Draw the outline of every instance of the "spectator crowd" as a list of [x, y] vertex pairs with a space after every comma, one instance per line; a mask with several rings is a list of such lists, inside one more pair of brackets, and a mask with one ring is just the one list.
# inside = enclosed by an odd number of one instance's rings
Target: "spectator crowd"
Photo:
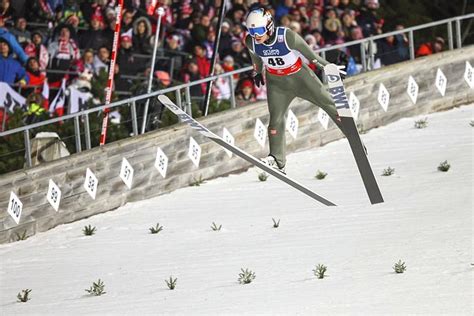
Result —
[[[108, 71], [115, 26], [117, 0], [0, 0], [0, 82], [4, 82], [19, 90], [24, 97], [35, 94], [34, 105], [42, 104], [41, 112], [47, 111], [63, 83], [85, 93], [90, 93], [93, 89], [91, 81]], [[165, 14], [161, 17], [160, 50], [154, 73], [156, 80], [162, 87], [177, 82], [189, 82], [208, 77], [211, 68], [210, 63], [216, 39], [216, 30], [218, 10], [223, 0], [125, 0], [121, 23], [121, 29], [115, 73], [115, 90], [128, 92], [138, 77], [144, 86], [149, 73], [159, 7], [164, 8]], [[402, 30], [404, 25], [397, 25], [389, 29], [379, 13], [379, 0], [282, 0], [278, 1], [260, 0], [273, 14], [277, 25], [285, 26], [300, 34], [314, 50], [395, 30]], [[256, 1], [228, 0], [226, 4], [227, 10], [221, 29], [221, 36], [218, 50], [219, 60], [215, 67], [215, 74], [227, 72], [250, 65], [249, 53], [242, 43], [246, 34], [244, 22], [249, 6]], [[369, 48], [375, 53], [375, 67], [392, 64], [409, 59], [408, 39], [402, 34], [375, 41], [374, 47]], [[326, 56], [330, 61], [346, 65], [348, 74], [356, 74], [361, 71], [363, 61], [360, 46], [354, 45], [348, 48]], [[236, 99], [240, 106], [266, 97], [265, 87], [257, 89], [248, 75], [236, 76], [237, 84]], [[228, 80], [220, 79], [213, 86], [213, 96], [218, 100], [229, 99], [231, 92]], [[416, 56], [430, 55], [443, 49], [444, 41], [441, 37], [432, 42], [421, 44]], [[191, 95], [197, 99], [205, 94], [205, 85], [191, 87]], [[28, 110], [29, 115], [35, 115], [35, 111]], [[45, 88], [52, 93], [45, 94]]]

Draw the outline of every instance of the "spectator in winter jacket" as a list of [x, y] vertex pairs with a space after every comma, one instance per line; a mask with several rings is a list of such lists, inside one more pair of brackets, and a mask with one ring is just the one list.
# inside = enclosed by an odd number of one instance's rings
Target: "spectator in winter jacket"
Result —
[[19, 44], [23, 47], [24, 47], [30, 42], [31, 34], [26, 28], [27, 26], [27, 22], [25, 18], [18, 18], [16, 21], [15, 26], [16, 27], [11, 30], [11, 32], [16, 38]]
[[368, 37], [376, 34], [376, 24], [379, 19], [377, 11], [379, 7], [379, 3], [378, 0], [365, 0], [365, 6], [360, 10], [360, 14], [357, 18], [358, 25], [362, 27], [364, 37]]
[[94, 62], [93, 63], [95, 72], [97, 75], [103, 70], [108, 71], [110, 64], [110, 52], [108, 48], [104, 46], [100, 47], [97, 54], [94, 58]]
[[210, 62], [206, 57], [206, 52], [205, 47], [201, 44], [199, 44], [194, 46], [194, 51], [195, 59], [197, 63], [200, 75], [204, 78], [208, 76], [210, 71]]
[[421, 57], [431, 55], [435, 53], [438, 53], [442, 51], [445, 43], [444, 39], [440, 37], [437, 37], [431, 42], [421, 44], [416, 53], [416, 57]]
[[[68, 71], [70, 68], [78, 63], [80, 59], [80, 54], [79, 49], [75, 41], [70, 38], [70, 29], [64, 25], [60, 30], [59, 38], [55, 41], [49, 44], [48, 51], [51, 59], [50, 64], [50, 68], [57, 70]], [[64, 74], [59, 73], [52, 73], [48, 74], [49, 82], [53, 87], [59, 87]]]
[[29, 77], [29, 85], [36, 86], [42, 86], [46, 78], [46, 77], [45, 73], [41, 71], [39, 63], [36, 57], [30, 57], [27, 62], [26, 66], [26, 70]]
[[255, 94], [253, 90], [253, 84], [251, 80], [249, 79], [245, 79], [247, 80], [243, 80], [237, 93], [236, 100], [237, 106], [244, 106], [253, 103], [257, 100]]
[[30, 57], [36, 57], [39, 62], [40, 68], [41, 70], [45, 70], [47, 68], [49, 60], [49, 56], [47, 48], [43, 44], [43, 37], [42, 33], [38, 31], [34, 31], [31, 36], [31, 41], [25, 48], [25, 53]]
[[200, 20], [199, 24], [195, 25], [191, 31], [191, 35], [195, 43], [202, 43], [205, 41], [210, 28], [210, 17], [206, 15], [202, 15], [200, 19]]
[[130, 29], [128, 33], [123, 33], [120, 37], [120, 48], [118, 52], [117, 61], [120, 67], [121, 74], [126, 75], [134, 75], [141, 70], [142, 67], [136, 63], [133, 55], [132, 38], [132, 30]]
[[16, 11], [15, 10], [11, 5], [11, 1], [9, 0], [1, 0], [0, 3], [0, 17], [4, 20], [6, 24], [11, 25], [13, 24], [13, 19], [14, 19], [16, 15]]
[[150, 23], [146, 17], [140, 17], [134, 22], [133, 27], [133, 35], [132, 39], [134, 51], [139, 54], [150, 54], [152, 50], [151, 43], [151, 32], [152, 28]]
[[225, 56], [229, 54], [230, 54], [231, 48], [232, 39], [232, 35], [230, 31], [231, 29], [231, 24], [227, 21], [223, 21], [222, 24], [221, 31], [221, 35], [219, 45], [219, 55], [221, 56]]
[[5, 82], [9, 84], [13, 84], [17, 83], [21, 86], [25, 86], [29, 81], [28, 75], [25, 70], [19, 62], [15, 59], [13, 57], [10, 51], [10, 43], [3, 38], [0, 38], [0, 81]]
[[93, 14], [91, 18], [89, 30], [83, 31], [79, 34], [79, 48], [84, 49], [90, 48], [96, 50], [105, 45], [109, 46], [113, 43], [109, 43], [108, 39], [103, 33], [103, 18], [101, 14]]
[[16, 54], [20, 62], [23, 64], [27, 61], [28, 57], [25, 53], [24, 51], [17, 41], [14, 35], [9, 32], [5, 27], [5, 21], [1, 16], [0, 19], [0, 38], [1, 38], [7, 41], [9, 45], [11, 50], [10, 53], [12, 53]]

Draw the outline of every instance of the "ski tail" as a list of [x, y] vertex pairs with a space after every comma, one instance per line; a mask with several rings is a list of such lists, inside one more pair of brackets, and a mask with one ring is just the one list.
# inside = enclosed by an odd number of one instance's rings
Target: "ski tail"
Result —
[[239, 148], [226, 142], [224, 139], [212, 132], [203, 125], [194, 119], [175, 104], [165, 95], [159, 95], [158, 100], [167, 108], [179, 117], [180, 121], [187, 124], [200, 133], [213, 141], [222, 147], [230, 151], [236, 155], [273, 176], [319, 202], [327, 206], [334, 206], [337, 205], [321, 196], [299, 183], [273, 168], [266, 165], [258, 159]]
[[350, 107], [343, 83], [340, 77], [339, 70], [335, 64], [329, 64], [324, 67], [325, 73], [329, 87], [328, 91], [334, 102], [343, 127], [357, 165], [366, 190], [370, 200], [371, 204], [375, 204], [384, 202], [384, 200], [375, 178], [363, 144], [357, 129]]

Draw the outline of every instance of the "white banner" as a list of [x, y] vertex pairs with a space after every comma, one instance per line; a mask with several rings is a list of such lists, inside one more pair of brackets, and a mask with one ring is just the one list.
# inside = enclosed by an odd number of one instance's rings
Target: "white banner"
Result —
[[199, 166], [201, 155], [201, 148], [197, 142], [195, 141], [193, 137], [190, 137], [190, 142], [189, 147], [188, 156], [192, 161], [196, 167], [200, 167]]
[[465, 69], [464, 78], [467, 83], [471, 89], [474, 89], [474, 72], [473, 68], [469, 62], [467, 60]]
[[97, 191], [98, 184], [98, 180], [92, 171], [88, 168], [87, 168], [85, 181], [84, 182], [84, 187], [85, 189], [92, 198], [93, 199], [95, 200]]
[[257, 118], [254, 132], [254, 137], [263, 149], [265, 146], [267, 135], [267, 130], [265, 126], [259, 118]]
[[132, 184], [134, 172], [134, 170], [133, 168], [126, 158], [123, 158], [121, 167], [120, 176], [120, 177], [128, 188], [130, 189], [132, 188]]
[[416, 104], [418, 95], [419, 88], [418, 85], [415, 80], [412, 76], [409, 76], [407, 91], [408, 94], [413, 104]]
[[18, 93], [6, 83], [4, 82], [0, 82], [0, 108], [6, 108], [9, 112], [13, 112], [17, 108], [21, 108], [26, 111], [26, 102], [25, 98]]
[[351, 91], [350, 94], [349, 99], [349, 103], [353, 118], [355, 122], [358, 118], [359, 113], [360, 109], [360, 102], [356, 95]]
[[22, 203], [16, 195], [15, 193], [11, 192], [7, 211], [18, 225], [21, 217], [21, 216], [23, 204]]
[[161, 148], [158, 148], [155, 162], [155, 167], [159, 172], [164, 179], [166, 176], [168, 165], [168, 158]]
[[329, 116], [324, 110], [320, 108], [318, 112], [318, 119], [320, 123], [321, 123], [325, 130], [327, 130], [329, 122]]
[[61, 108], [64, 108], [65, 104], [66, 94], [66, 81], [64, 78], [62, 81], [61, 87], [57, 93], [54, 99], [51, 103], [49, 108], [49, 112], [52, 113]]
[[87, 92], [88, 93], [80, 92], [80, 91], [76, 89], [71, 87], [69, 90], [70, 90], [69, 101], [69, 112], [70, 114], [78, 112], [87, 109], [87, 103], [92, 96], [92, 94]]
[[288, 112], [288, 114], [286, 122], [286, 128], [290, 134], [295, 140], [297, 137], [298, 130], [299, 126], [299, 122], [297, 118], [294, 113], [290, 109]]
[[47, 195], [47, 199], [48, 201], [55, 210], [56, 212], [58, 211], [61, 198], [61, 191], [57, 185], [56, 185], [52, 179], [50, 179], [49, 182], [49, 187]]
[[379, 87], [378, 97], [378, 101], [381, 106], [385, 112], [387, 112], [390, 100], [390, 94], [386, 87], [385, 87], [383, 83], [381, 83]]
[[443, 97], [445, 96], [445, 94], [447, 86], [447, 79], [446, 77], [440, 68], [438, 68], [437, 73], [435, 84], [436, 87]]
[[[223, 137], [224, 141], [232, 145], [236, 144], [235, 143], [235, 140], [231, 133], [224, 127], [223, 130]], [[227, 149], [224, 148], [225, 151], [230, 158], [232, 157], [233, 153]]]

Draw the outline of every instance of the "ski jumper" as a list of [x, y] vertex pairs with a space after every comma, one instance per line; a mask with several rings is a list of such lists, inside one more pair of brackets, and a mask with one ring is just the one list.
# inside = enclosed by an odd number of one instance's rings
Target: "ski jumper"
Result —
[[268, 130], [270, 153], [275, 159], [280, 167], [284, 167], [286, 160], [286, 145], [285, 130], [286, 116], [290, 103], [296, 96], [309, 101], [323, 109], [343, 132], [341, 123], [337, 118], [337, 111], [331, 97], [319, 79], [309, 67], [303, 62], [301, 55], [310, 61], [317, 60], [318, 67], [325, 67], [329, 62], [317, 55], [297, 33], [285, 27], [278, 27], [267, 42], [263, 44], [257, 44], [249, 34], [246, 38], [245, 42], [251, 56], [255, 71], [259, 73], [266, 71], [267, 96], [270, 119]]

